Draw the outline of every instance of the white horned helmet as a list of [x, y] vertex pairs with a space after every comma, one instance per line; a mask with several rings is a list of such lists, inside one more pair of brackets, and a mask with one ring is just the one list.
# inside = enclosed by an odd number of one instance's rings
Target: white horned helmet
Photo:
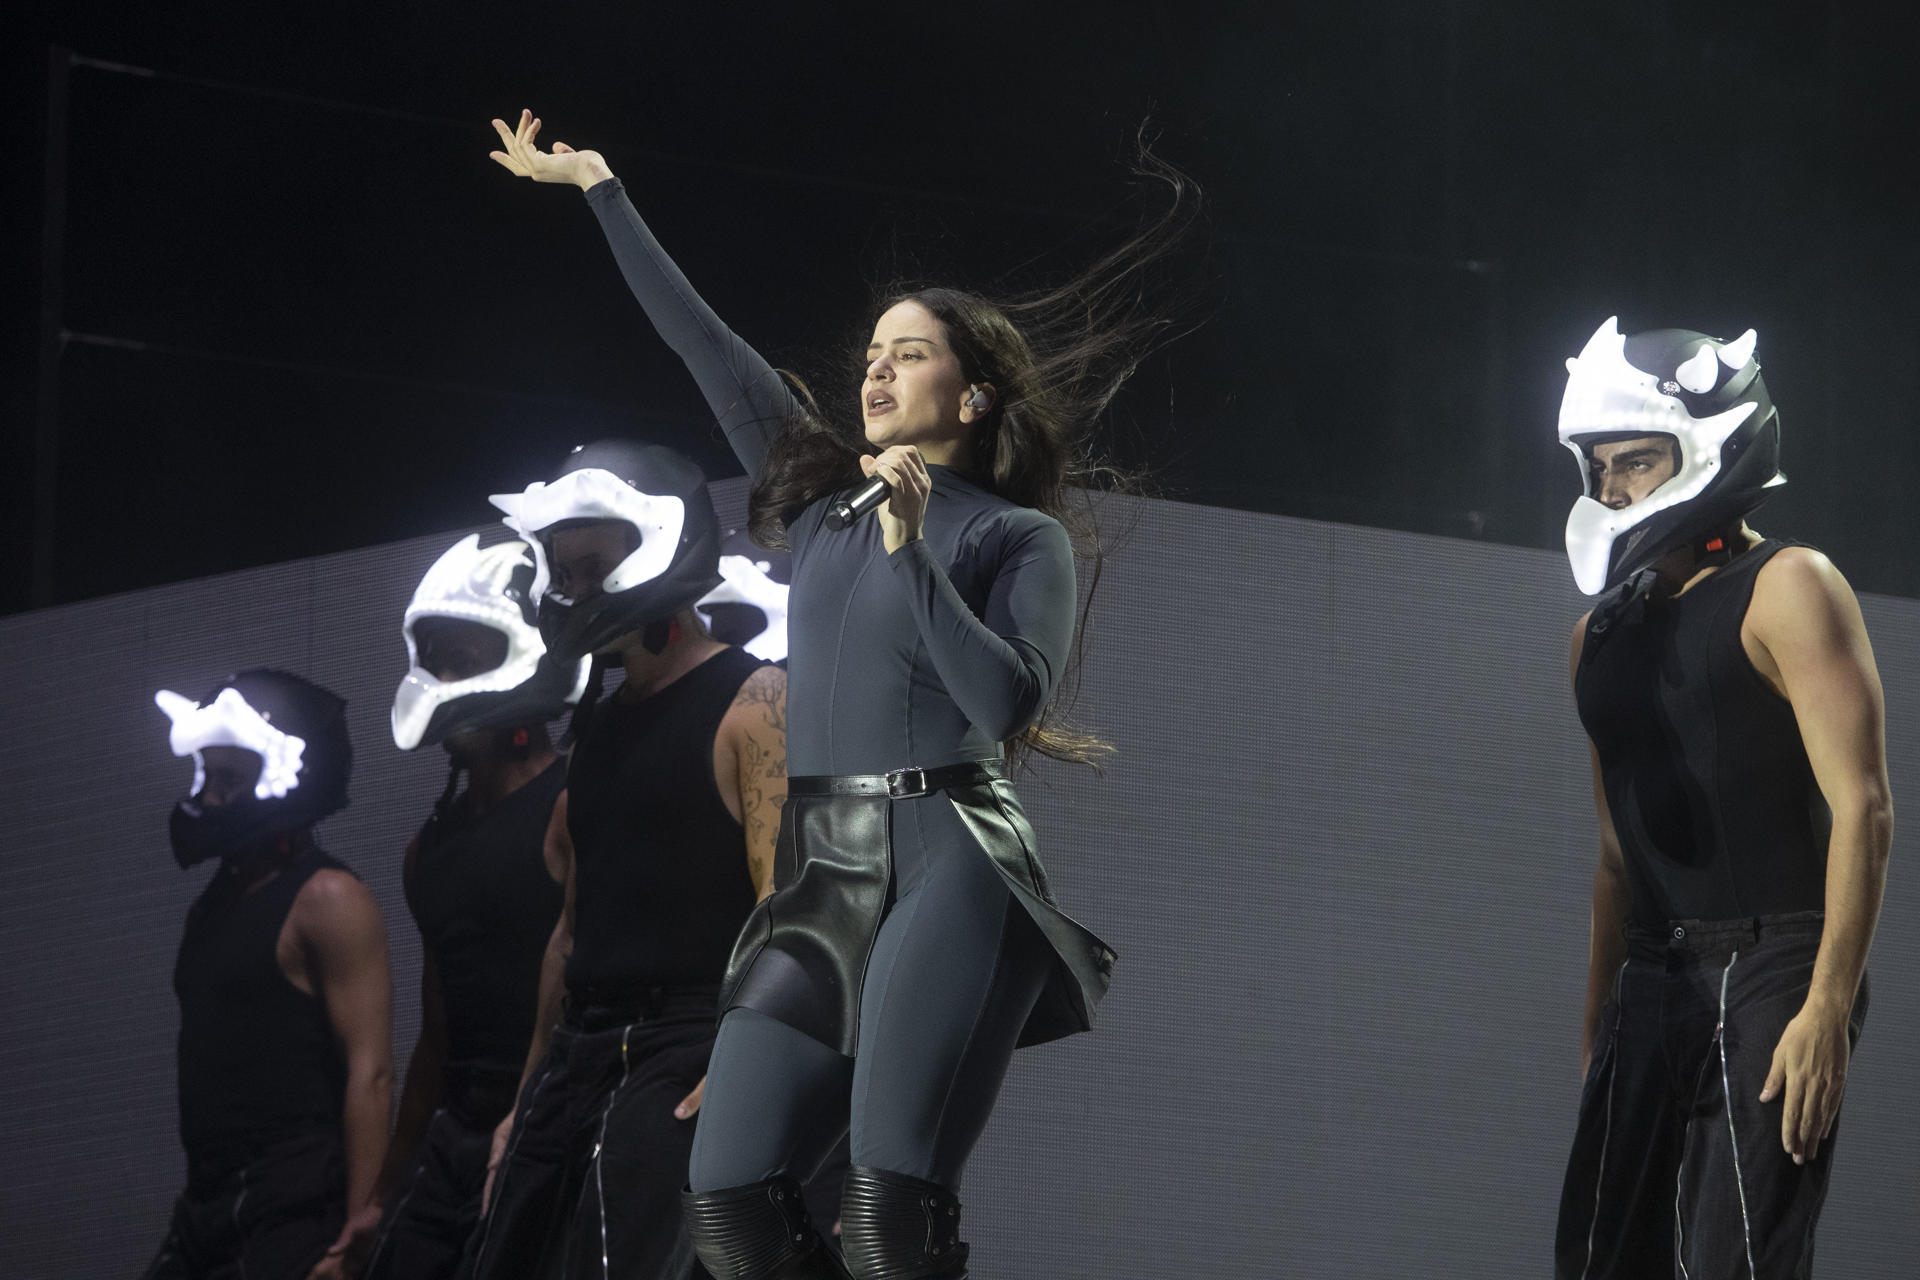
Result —
[[[1667, 329], [1622, 336], [1616, 317], [1607, 320], [1568, 364], [1569, 375], [1558, 423], [1559, 438], [1580, 461], [1585, 490], [1570, 512], [1565, 535], [1576, 584], [1587, 595], [1596, 595], [1625, 580], [1676, 547], [1709, 536], [1761, 504], [1768, 490], [1786, 482], [1779, 470], [1779, 421], [1754, 358], [1757, 336], [1752, 329], [1730, 343], [1691, 331]], [[1595, 490], [1594, 445], [1658, 435], [1675, 441], [1678, 463], [1675, 474], [1638, 502], [1617, 510], [1599, 502]]]
[[[549, 658], [537, 624], [537, 600], [530, 591], [537, 570], [527, 544], [512, 540], [481, 549], [478, 534], [470, 534], [445, 551], [423, 577], [404, 616], [402, 631], [407, 645], [410, 668], [397, 689], [390, 717], [395, 744], [405, 750], [438, 743], [467, 728], [511, 727], [554, 719], [579, 700], [587, 680], [588, 660], [566, 663]], [[487, 670], [445, 681], [422, 665], [422, 646], [416, 628], [432, 619], [483, 625], [504, 638], [502, 659]]]
[[[703, 474], [694, 462], [667, 448], [624, 440], [604, 440], [572, 450], [555, 481], [531, 484], [523, 493], [493, 495], [490, 501], [505, 514], [503, 522], [530, 545], [537, 568], [530, 588], [548, 651], [567, 662], [594, 654], [624, 634], [670, 619], [721, 583], [717, 567], [720, 533]], [[556, 528], [578, 520], [610, 520], [626, 524], [632, 533], [632, 548], [588, 598], [575, 600], [554, 590], [549, 563], [550, 540]]]
[[[352, 757], [342, 698], [290, 672], [261, 668], [230, 675], [197, 701], [167, 690], [158, 690], [153, 699], [170, 720], [169, 745], [175, 757], [192, 757], [195, 767], [191, 789], [174, 807], [169, 826], [174, 855], [183, 869], [211, 857], [228, 858], [247, 854], [267, 839], [310, 826], [346, 805]], [[262, 764], [252, 791], [218, 805], [204, 795], [207, 778], [204, 752], [211, 747], [232, 747], [255, 753]]]

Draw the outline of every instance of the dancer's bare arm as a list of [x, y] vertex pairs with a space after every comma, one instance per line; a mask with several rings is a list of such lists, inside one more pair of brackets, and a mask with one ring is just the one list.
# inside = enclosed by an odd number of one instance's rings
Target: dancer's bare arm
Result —
[[1857, 597], [1830, 560], [1810, 548], [1792, 547], [1780, 551], [1760, 570], [1741, 636], [1758, 672], [1790, 701], [1815, 778], [1832, 812], [1825, 890], [1825, 922], [1807, 1001], [1780, 1038], [1761, 1100], [1783, 1099], [1782, 1142], [1798, 1164], [1812, 1159], [1837, 1118], [1849, 1063], [1848, 1024], [1874, 932], [1884, 890], [1893, 825], [1893, 811], [1886, 764], [1884, 698]]
[[342, 1116], [347, 1169], [346, 1222], [343, 1231], [311, 1274], [318, 1279], [345, 1276], [349, 1250], [370, 1242], [382, 1212], [374, 1194], [386, 1147], [391, 1103], [391, 990], [387, 936], [372, 894], [357, 878], [343, 871], [325, 868], [315, 873], [300, 890], [286, 924], [304, 987], [320, 998], [347, 1066]]

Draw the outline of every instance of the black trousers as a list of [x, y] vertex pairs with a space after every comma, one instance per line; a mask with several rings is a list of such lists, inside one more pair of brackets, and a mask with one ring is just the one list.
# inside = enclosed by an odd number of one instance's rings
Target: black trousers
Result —
[[[1781, 1144], [1783, 1100], [1758, 1101], [1779, 1037], [1806, 1000], [1823, 924], [1816, 912], [1740, 921], [1674, 921], [1660, 934], [1629, 929], [1628, 951], [1585, 1082], [1577, 1131], [1565, 1178], [1556, 1236], [1556, 1275], [1563, 1280], [1646, 1280], [1653, 1278], [1770, 1280], [1811, 1274], [1814, 1231], [1828, 1185], [1837, 1127], [1806, 1165], [1796, 1165]], [[1864, 976], [1848, 1026], [1856, 1042], [1868, 1006]]]
[[563, 1277], [614, 1277], [638, 1280], [704, 1278], [682, 1223], [679, 1198], [698, 1119], [677, 1120], [673, 1108], [705, 1076], [715, 1036], [715, 989], [679, 994], [669, 993], [641, 1008], [596, 1006], [569, 1010], [567, 1024], [555, 1029], [548, 1054], [523, 1091], [515, 1124], [496, 1180], [490, 1210], [473, 1238], [472, 1274], [476, 1280], [544, 1280]]
[[341, 1233], [344, 1222], [345, 1170], [340, 1133], [332, 1130], [290, 1138], [252, 1153], [190, 1159], [189, 1185], [175, 1203], [168, 1233], [144, 1280], [303, 1280]]
[[499, 1117], [476, 1119], [453, 1107], [443, 1107], [432, 1116], [414, 1171], [386, 1207], [378, 1241], [364, 1273], [364, 1280], [447, 1280], [456, 1275], [465, 1248], [477, 1225], [492, 1135]]

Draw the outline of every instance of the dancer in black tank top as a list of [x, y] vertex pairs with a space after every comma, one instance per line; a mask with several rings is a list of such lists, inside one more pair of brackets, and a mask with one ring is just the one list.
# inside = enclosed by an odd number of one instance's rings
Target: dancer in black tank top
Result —
[[390, 1091], [390, 1000], [385, 932], [372, 896], [350, 870], [314, 846], [312, 824], [344, 803], [350, 755], [338, 697], [281, 671], [249, 671], [230, 677], [197, 704], [163, 690], [157, 699], [173, 721], [172, 748], [196, 760], [195, 788], [176, 808], [171, 826], [175, 853], [183, 866], [217, 857], [221, 867], [189, 913], [173, 977], [181, 1011], [178, 1057], [180, 1128], [189, 1173], [165, 1242], [146, 1274], [152, 1280], [242, 1275], [273, 1280], [344, 1277], [350, 1252], [370, 1243], [381, 1212], [372, 1191], [385, 1144]]
[[405, 854], [403, 888], [422, 941], [421, 1029], [410, 1060], [380, 1189], [387, 1212], [366, 1280], [441, 1280], [454, 1274], [478, 1220], [494, 1129], [511, 1110], [535, 1018], [542, 958], [562, 906], [564, 869], [547, 858], [546, 834], [567, 774], [545, 727], [575, 699], [586, 671], [546, 660], [529, 591], [535, 565], [524, 544], [510, 541], [482, 549], [472, 535], [445, 552], [424, 577], [402, 623], [413, 664], [396, 695], [393, 717], [395, 743], [405, 749], [441, 745], [453, 764], [446, 791]]
[[1881, 689], [1857, 600], [1837, 570], [1817, 550], [1759, 537], [1743, 520], [1780, 477], [1778, 419], [1758, 373], [1752, 331], [1730, 344], [1678, 329], [1622, 337], [1611, 320], [1570, 366], [1560, 434], [1586, 468], [1587, 488], [1568, 523], [1569, 550], [1581, 588], [1602, 597], [1572, 633], [1572, 678], [1579, 715], [1592, 744], [1601, 851], [1594, 879], [1584, 1046], [1585, 1087], [1559, 1213], [1555, 1274], [1567, 1277], [1801, 1277], [1809, 1274], [1848, 1061], [1868, 1008], [1865, 963], [1883, 890], [1892, 823]]
[[542, 562], [542, 627], [556, 656], [621, 664], [626, 681], [604, 699], [590, 694], [577, 715], [566, 789], [555, 806], [546, 845], [565, 886], [564, 906], [546, 945], [517, 1109], [497, 1128], [489, 1207], [472, 1244], [473, 1275], [502, 1278], [568, 1274], [655, 1277], [703, 1276], [682, 1223], [679, 1201], [715, 1033], [719, 983], [740, 924], [771, 884], [773, 839], [785, 782], [784, 671], [710, 637], [693, 605], [718, 585], [718, 530], [697, 469], [669, 451], [610, 442], [575, 451], [558, 481], [497, 499]]

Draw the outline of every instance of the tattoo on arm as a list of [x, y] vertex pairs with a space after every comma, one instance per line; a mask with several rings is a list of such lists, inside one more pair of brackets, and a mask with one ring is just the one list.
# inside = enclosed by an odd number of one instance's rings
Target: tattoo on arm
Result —
[[783, 745], [786, 732], [786, 674], [777, 667], [767, 666], [759, 669], [741, 686], [734, 701], [734, 707], [754, 707], [761, 711], [766, 727], [779, 736]]
[[771, 887], [780, 810], [786, 800], [786, 674], [773, 666], [760, 669], [741, 686], [733, 706], [746, 712], [737, 750], [741, 813], [750, 873], [757, 890], [764, 893]]

